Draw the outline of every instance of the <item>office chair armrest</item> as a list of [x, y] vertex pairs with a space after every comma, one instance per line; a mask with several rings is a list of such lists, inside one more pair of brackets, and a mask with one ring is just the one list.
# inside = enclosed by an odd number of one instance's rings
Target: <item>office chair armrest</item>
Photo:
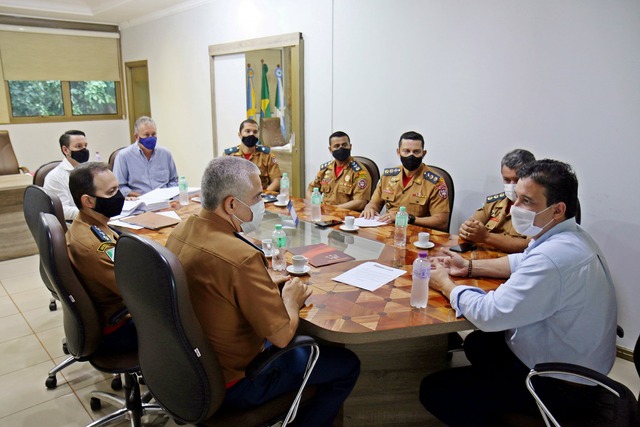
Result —
[[245, 370], [245, 373], [248, 378], [252, 380], [256, 378], [267, 365], [290, 350], [302, 347], [309, 347], [317, 345], [315, 341], [312, 337], [303, 335], [294, 336], [294, 337], [286, 347], [280, 348], [273, 345], [263, 351], [251, 361]]
[[108, 325], [110, 326], [114, 326], [118, 324], [119, 322], [123, 321], [125, 317], [129, 315], [129, 310], [125, 307], [119, 311], [114, 314], [109, 320]]
[[19, 166], [18, 170], [19, 169], [23, 174], [29, 174], [30, 172], [28, 168], [23, 166]]
[[597, 384], [620, 396], [626, 393], [626, 387], [614, 380], [592, 369], [586, 367], [568, 363], [542, 363], [536, 365], [531, 371], [528, 378], [538, 375], [556, 374], [565, 375], [586, 380]]

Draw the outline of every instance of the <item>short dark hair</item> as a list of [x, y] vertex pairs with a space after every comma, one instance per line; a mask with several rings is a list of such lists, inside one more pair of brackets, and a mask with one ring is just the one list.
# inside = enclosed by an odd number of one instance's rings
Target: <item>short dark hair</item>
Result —
[[421, 145], [423, 150], [424, 148], [424, 138], [420, 133], [413, 131], [410, 131], [403, 133], [400, 137], [398, 144], [398, 148], [400, 148], [403, 139], [412, 140], [417, 140], [421, 141]]
[[329, 145], [331, 145], [331, 139], [335, 137], [347, 137], [349, 143], [350, 143], [350, 139], [349, 135], [342, 131], [335, 131], [337, 132], [333, 132], [329, 137]]
[[75, 204], [78, 209], [82, 209], [81, 197], [85, 194], [94, 195], [96, 190], [94, 183], [94, 177], [99, 173], [110, 170], [108, 166], [104, 163], [98, 162], [86, 162], [79, 165], [70, 172], [69, 179], [69, 189]]
[[532, 162], [536, 160], [534, 155], [530, 152], [524, 149], [514, 149], [506, 154], [501, 161], [501, 167], [506, 167], [513, 170], [518, 170], [524, 165], [528, 163]]
[[70, 137], [73, 135], [77, 135], [86, 136], [84, 132], [79, 130], [69, 130], [62, 134], [59, 139], [60, 146], [61, 150], [63, 146], [67, 147], [68, 148], [70, 144]]
[[259, 126], [257, 122], [258, 121], [256, 121], [252, 119], [247, 119], [243, 121], [242, 121], [239, 127], [239, 132], [241, 132], [246, 124], [254, 124], [258, 126]]
[[572, 168], [569, 164], [555, 160], [547, 159], [542, 159], [526, 164], [517, 171], [518, 179], [528, 178], [540, 185], [544, 187], [547, 200], [547, 207], [559, 202], [564, 202], [566, 206], [565, 218], [573, 218], [576, 214], [578, 199], [578, 180]]

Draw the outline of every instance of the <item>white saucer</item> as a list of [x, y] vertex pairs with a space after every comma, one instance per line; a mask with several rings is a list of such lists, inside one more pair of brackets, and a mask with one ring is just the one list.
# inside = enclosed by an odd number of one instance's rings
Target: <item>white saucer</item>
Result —
[[311, 269], [309, 265], [306, 265], [303, 270], [302, 272], [298, 272], [293, 269], [293, 265], [290, 265], [286, 267], [287, 272], [288, 272], [294, 275], [304, 275], [308, 273]]
[[274, 201], [274, 206], [283, 207], [285, 207], [289, 204], [287, 203], [281, 203], [276, 201], [275, 203]]
[[417, 241], [413, 243], [414, 245], [415, 246], [422, 249], [429, 249], [434, 247], [435, 245], [435, 243], [430, 241], [425, 245], [420, 244], [419, 241]]
[[359, 227], [354, 225], [352, 228], [350, 228], [343, 224], [339, 228], [344, 231], [349, 232], [353, 232], [359, 230]]

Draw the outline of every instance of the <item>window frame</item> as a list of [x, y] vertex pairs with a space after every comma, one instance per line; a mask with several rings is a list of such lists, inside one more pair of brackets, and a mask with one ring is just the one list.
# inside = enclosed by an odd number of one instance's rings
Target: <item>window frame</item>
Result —
[[83, 121], [110, 120], [119, 120], [123, 119], [123, 97], [121, 81], [114, 81], [115, 85], [116, 105], [116, 113], [112, 114], [84, 115], [72, 115], [72, 109], [70, 83], [69, 81], [60, 81], [63, 100], [64, 115], [52, 116], [41, 116], [19, 117], [14, 117], [11, 102], [11, 95], [9, 86], [9, 82], [5, 80], [4, 83], [7, 96], [6, 97], [9, 120], [9, 124], [34, 123], [45, 123], [60, 122]]

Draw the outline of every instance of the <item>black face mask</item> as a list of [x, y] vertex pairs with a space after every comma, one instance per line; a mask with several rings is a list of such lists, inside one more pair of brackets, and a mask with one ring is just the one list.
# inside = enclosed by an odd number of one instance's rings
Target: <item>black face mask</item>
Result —
[[332, 150], [332, 154], [335, 159], [339, 161], [344, 161], [350, 157], [351, 149], [349, 148], [342, 147], [338, 149], [333, 151]]
[[106, 198], [95, 196], [96, 200], [96, 205], [93, 210], [109, 218], [119, 215], [122, 211], [125, 200], [124, 196], [119, 189], [112, 197]]
[[413, 155], [411, 155], [406, 157], [402, 156], [400, 157], [403, 167], [409, 171], [413, 171], [419, 168], [422, 162], [423, 158], [424, 157], [417, 157]]
[[71, 158], [77, 162], [80, 163], [84, 163], [88, 161], [90, 156], [90, 151], [86, 148], [84, 148], [84, 149], [76, 151], [71, 151]]
[[258, 139], [255, 135], [247, 135], [249, 136], [244, 136], [242, 139], [242, 143], [248, 147], [253, 147], [257, 144], [259, 140]]

